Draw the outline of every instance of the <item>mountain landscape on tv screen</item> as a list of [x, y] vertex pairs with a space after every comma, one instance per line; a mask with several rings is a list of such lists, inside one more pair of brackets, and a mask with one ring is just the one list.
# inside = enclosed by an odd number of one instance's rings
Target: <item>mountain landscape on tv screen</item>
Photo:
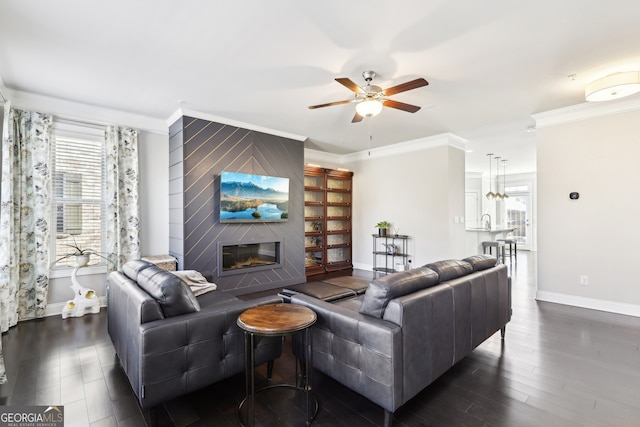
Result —
[[220, 202], [221, 220], [236, 220], [240, 221], [247, 220], [282, 220], [287, 219], [288, 213], [288, 192], [278, 191], [269, 187], [263, 187], [251, 182], [228, 181], [221, 183], [221, 195]]

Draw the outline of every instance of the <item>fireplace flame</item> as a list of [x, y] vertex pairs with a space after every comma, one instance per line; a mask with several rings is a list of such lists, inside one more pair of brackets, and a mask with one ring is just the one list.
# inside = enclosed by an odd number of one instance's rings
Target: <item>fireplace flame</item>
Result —
[[253, 267], [267, 265], [275, 264], [275, 261], [264, 260], [254, 256], [251, 256], [243, 260], [237, 261], [229, 268], [232, 269], [237, 269]]

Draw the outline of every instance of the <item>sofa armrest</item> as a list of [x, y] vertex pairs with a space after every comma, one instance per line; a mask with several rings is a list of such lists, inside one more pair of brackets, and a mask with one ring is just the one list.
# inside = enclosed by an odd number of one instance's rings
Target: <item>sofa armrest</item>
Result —
[[138, 393], [140, 386], [137, 375], [130, 375], [130, 373], [139, 372], [138, 343], [139, 328], [142, 323], [163, 319], [162, 311], [156, 301], [138, 287], [136, 282], [130, 279], [120, 272], [115, 271], [108, 275], [107, 294], [107, 300], [108, 332], [120, 361], [121, 366], [129, 378], [133, 389]]
[[425, 289], [394, 299], [390, 301], [384, 314], [385, 320], [402, 325], [403, 346], [402, 355], [405, 375], [403, 385], [403, 395], [406, 401], [417, 394], [453, 365], [454, 357], [455, 318], [453, 293], [450, 287], [444, 283], [433, 287]]
[[400, 327], [390, 322], [370, 316], [308, 296], [300, 294], [292, 296], [291, 302], [309, 307], [317, 314], [317, 322], [312, 326], [313, 352], [313, 366], [387, 410], [393, 412], [403, 403], [402, 392], [402, 336]]
[[[142, 324], [138, 326], [138, 332], [130, 338], [134, 341], [132, 347], [136, 349], [138, 372], [127, 372], [143, 408], [149, 408], [174, 397], [183, 395], [244, 371], [244, 333], [236, 324], [238, 316], [245, 310], [259, 305], [282, 302], [280, 297], [271, 296], [249, 301], [234, 300], [192, 313]], [[257, 341], [256, 356], [256, 365], [280, 357], [282, 347], [282, 338], [265, 337]]]

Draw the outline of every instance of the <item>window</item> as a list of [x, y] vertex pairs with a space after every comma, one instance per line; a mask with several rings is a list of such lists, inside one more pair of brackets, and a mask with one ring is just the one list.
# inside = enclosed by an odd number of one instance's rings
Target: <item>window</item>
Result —
[[[73, 251], [71, 245], [104, 253], [103, 246], [105, 206], [104, 202], [105, 174], [105, 151], [104, 134], [102, 129], [83, 128], [71, 125], [55, 124], [52, 148], [52, 184], [53, 216], [51, 224], [55, 224], [51, 229], [52, 236], [51, 263]], [[55, 265], [75, 267], [75, 259], [71, 257], [60, 261]], [[92, 255], [90, 264], [104, 262], [100, 257]]]

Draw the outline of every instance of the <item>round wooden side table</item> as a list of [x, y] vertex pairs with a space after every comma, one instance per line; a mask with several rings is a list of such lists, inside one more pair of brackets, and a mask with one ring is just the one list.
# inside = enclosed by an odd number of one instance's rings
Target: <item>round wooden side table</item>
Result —
[[[237, 320], [237, 324], [245, 333], [245, 358], [246, 396], [237, 409], [241, 425], [255, 426], [255, 393], [277, 387], [288, 387], [305, 393], [306, 417], [306, 425], [309, 426], [317, 414], [318, 408], [318, 401], [311, 391], [312, 351], [312, 336], [309, 329], [316, 321], [317, 317], [315, 312], [308, 308], [300, 305], [280, 303], [263, 305], [249, 309], [240, 314]], [[273, 384], [255, 391], [254, 376], [255, 354], [255, 336], [284, 336], [293, 334], [303, 332], [304, 364], [303, 383], [302, 387], [295, 384]], [[242, 409], [246, 402], [248, 406], [246, 424], [242, 420]], [[313, 404], [313, 412], [309, 414], [310, 404]], [[296, 379], [297, 377], [297, 363], [296, 365]]]

